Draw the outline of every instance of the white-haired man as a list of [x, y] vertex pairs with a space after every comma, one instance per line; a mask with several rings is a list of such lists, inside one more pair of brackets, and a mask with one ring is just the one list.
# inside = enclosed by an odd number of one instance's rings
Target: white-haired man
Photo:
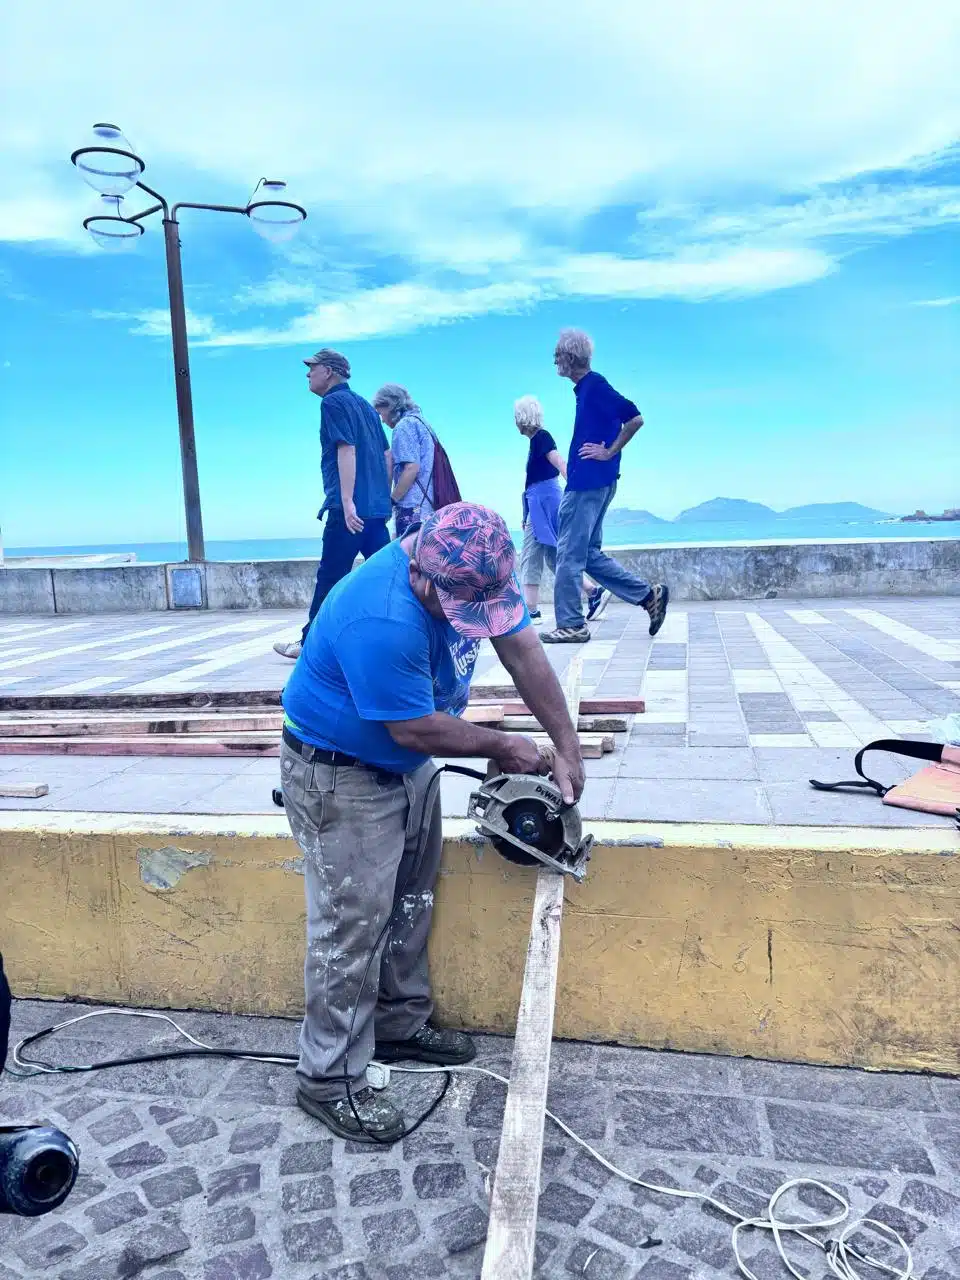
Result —
[[[650, 616], [649, 632], [652, 637], [663, 625], [670, 594], [666, 584], [650, 585], [633, 575], [602, 551], [603, 520], [616, 492], [622, 450], [644, 424], [637, 406], [617, 392], [601, 375], [591, 369], [593, 342], [582, 330], [564, 329], [558, 338], [554, 358], [558, 374], [572, 381], [576, 398], [575, 425], [568, 458], [566, 491], [560, 505], [554, 604], [557, 628], [541, 636], [545, 643], [583, 643], [591, 639], [587, 622], [600, 616], [611, 595], [644, 608]], [[591, 596], [586, 619], [581, 600], [581, 586], [584, 570], [601, 588]]]

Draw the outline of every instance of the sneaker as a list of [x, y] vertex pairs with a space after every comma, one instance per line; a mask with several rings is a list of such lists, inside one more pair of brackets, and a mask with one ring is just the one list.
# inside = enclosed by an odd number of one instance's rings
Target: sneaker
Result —
[[556, 644], [565, 643], [586, 643], [592, 638], [588, 626], [584, 625], [578, 628], [567, 628], [559, 627], [552, 631], [543, 634], [541, 638], [544, 643]]
[[374, 1056], [377, 1062], [388, 1063], [409, 1060], [444, 1066], [464, 1065], [476, 1057], [476, 1048], [471, 1038], [463, 1032], [438, 1028], [428, 1022], [413, 1036], [405, 1040], [376, 1042]]
[[651, 595], [643, 605], [650, 617], [649, 633], [651, 637], [656, 635], [662, 627], [666, 614], [669, 601], [669, 587], [664, 584], [658, 584], [653, 587]]
[[612, 596], [612, 592], [606, 589], [597, 588], [588, 595], [586, 618], [588, 622], [597, 620], [604, 612]]
[[542, 613], [539, 609], [534, 611], [528, 611], [531, 622], [535, 625], [542, 625]]
[[[307, 1113], [320, 1121], [337, 1136], [347, 1140], [364, 1143], [389, 1143], [398, 1141], [404, 1134], [405, 1127], [402, 1113], [389, 1099], [367, 1087], [355, 1090], [352, 1095], [353, 1108], [347, 1098], [323, 1101], [314, 1099], [300, 1087], [296, 1096], [298, 1105]], [[362, 1123], [358, 1123], [358, 1114]]]
[[299, 640], [294, 642], [278, 642], [273, 645], [274, 651], [281, 656], [295, 661], [300, 655], [302, 651], [302, 644]]

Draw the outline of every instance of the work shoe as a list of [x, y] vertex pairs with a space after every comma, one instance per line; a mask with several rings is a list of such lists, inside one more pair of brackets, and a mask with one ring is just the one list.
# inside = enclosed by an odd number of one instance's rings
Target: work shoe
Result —
[[273, 648], [275, 652], [284, 657], [295, 661], [300, 655], [302, 651], [302, 644], [299, 640], [294, 642], [278, 642], [274, 643]]
[[386, 1063], [410, 1060], [445, 1066], [463, 1065], [476, 1057], [476, 1048], [471, 1038], [464, 1033], [435, 1027], [428, 1022], [413, 1036], [405, 1040], [376, 1042], [374, 1056], [375, 1061]]
[[558, 627], [554, 630], [544, 633], [541, 637], [543, 643], [556, 644], [567, 643], [576, 644], [588, 642], [591, 638], [591, 633], [585, 624], [578, 628], [568, 628]]
[[611, 591], [599, 587], [589, 593], [587, 601], [587, 606], [586, 618], [588, 622], [597, 620], [604, 612], [612, 596]]
[[656, 635], [662, 627], [666, 614], [669, 601], [669, 587], [664, 584], [658, 584], [653, 587], [651, 594], [642, 606], [648, 613], [650, 617], [649, 633], [651, 637]]
[[[364, 1143], [385, 1143], [396, 1142], [403, 1136], [405, 1129], [403, 1115], [389, 1099], [367, 1087], [362, 1087], [352, 1093], [353, 1109], [348, 1098], [323, 1101], [312, 1098], [301, 1088], [297, 1089], [297, 1104], [307, 1113], [320, 1121], [332, 1132], [343, 1139]], [[362, 1123], [358, 1123], [358, 1114]]]

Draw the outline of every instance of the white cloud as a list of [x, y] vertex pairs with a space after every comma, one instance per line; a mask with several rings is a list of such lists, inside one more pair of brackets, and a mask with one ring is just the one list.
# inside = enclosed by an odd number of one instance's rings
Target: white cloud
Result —
[[[611, 254], [568, 255], [549, 263], [525, 269], [507, 282], [468, 287], [441, 287], [422, 281], [357, 290], [340, 299], [321, 304], [283, 325], [219, 330], [209, 316], [188, 325], [199, 346], [254, 346], [340, 342], [398, 333], [497, 312], [517, 311], [545, 300], [564, 298], [678, 298], [695, 301], [724, 296], [738, 296], [806, 283], [821, 277], [831, 269], [831, 259], [813, 250], [743, 250], [721, 255], [670, 261], [628, 259]], [[148, 332], [142, 325], [133, 332]]]
[[[151, 308], [135, 313], [95, 310], [90, 313], [93, 319], [130, 322], [134, 325], [129, 332], [139, 336], [171, 338], [170, 314], [168, 308]], [[188, 308], [185, 313], [188, 331], [191, 337], [200, 339], [210, 336], [216, 327], [212, 318], [195, 313]]]
[[[269, 277], [232, 291], [218, 316], [191, 316], [191, 336], [215, 345], [357, 339], [526, 306], [548, 298], [706, 298], [744, 295], [816, 280], [834, 268], [824, 241], [905, 234], [960, 218], [960, 189], [931, 182], [931, 168], [960, 135], [960, 9], [953, 0], [847, 0], [727, 1], [594, 0], [463, 0], [455, 6], [432, 0], [325, 7], [289, 0], [282, 15], [251, 0], [167, 0], [163, 8], [129, 5], [121, 17], [63, 0], [9, 6], [0, 22], [0, 158], [12, 194], [0, 198], [0, 240], [88, 248], [79, 223], [96, 205], [67, 160], [93, 119], [115, 119], [147, 161], [146, 180], [171, 196], [241, 204], [260, 175], [284, 177], [311, 212], [302, 242], [281, 250]], [[643, 209], [635, 236], [598, 243], [589, 216], [614, 205]], [[244, 308], [274, 308], [282, 321], [239, 327], [229, 313]], [[167, 333], [168, 322], [160, 311], [140, 314], [135, 333]], [[907, 167], [907, 176], [873, 181], [868, 175]]]
[[[162, 187], [188, 172], [194, 190], [203, 179], [242, 200], [260, 174], [277, 171], [310, 203], [387, 235], [401, 205], [431, 226], [430, 210], [456, 202], [469, 227], [461, 242], [499, 231], [498, 213], [506, 208], [584, 212], [626, 195], [652, 201], [722, 183], [793, 189], [904, 163], [947, 147], [958, 135], [960, 10], [952, 0], [806, 1], [653, 2], [512, 0], [413, 0], [401, 7], [383, 0], [319, 10], [307, 0], [290, 0], [282, 14], [251, 0], [167, 0], [163, 10], [129, 5], [122, 17], [64, 0], [10, 6], [3, 21], [5, 124], [0, 140], [7, 175], [37, 166], [25, 189], [34, 195], [39, 173], [66, 199], [76, 180], [66, 159], [92, 120], [115, 117], [142, 151], [151, 178]], [[18, 238], [24, 224], [17, 218], [8, 233]]]
[[677, 240], [795, 244], [842, 236], [864, 239], [911, 234], [918, 230], [960, 222], [960, 185], [941, 186], [888, 178], [886, 182], [870, 181], [843, 189], [827, 189], [811, 195], [718, 210], [708, 210], [695, 205], [654, 207], [637, 214], [640, 231], [636, 239], [637, 244], [676, 244]]
[[923, 300], [919, 300], [913, 303], [914, 306], [939, 308], [952, 306], [960, 304], [960, 295], [955, 295], [938, 298]]

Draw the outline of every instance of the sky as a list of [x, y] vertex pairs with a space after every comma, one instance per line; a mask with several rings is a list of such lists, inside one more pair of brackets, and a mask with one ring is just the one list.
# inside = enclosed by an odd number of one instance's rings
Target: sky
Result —
[[[333, 344], [352, 360], [354, 388], [369, 396], [386, 380], [405, 384], [444, 440], [465, 493], [517, 520], [525, 447], [512, 422], [513, 399], [535, 393], [563, 450], [572, 432], [573, 393], [552, 368], [553, 343], [562, 326], [584, 327], [595, 338], [595, 366], [642, 409], [646, 426], [627, 449], [617, 503], [667, 516], [721, 494], [783, 507], [849, 499], [892, 512], [960, 506], [960, 7], [952, 0], [803, 0], [594, 1], [488, 0], [263, 4], [240, 0], [97, 7], [39, 0], [6, 8], [0, 27], [0, 529], [7, 548], [181, 539], [184, 525], [162, 230], [155, 216], [132, 251], [104, 253], [80, 225], [100, 202], [68, 161], [98, 119], [117, 123], [147, 166], [143, 179], [170, 199], [244, 205], [260, 176], [283, 178], [309, 218], [291, 243], [266, 244], [244, 217], [183, 210], [181, 234], [201, 490], [206, 538], [315, 537], [320, 496], [319, 402], [307, 392], [302, 357]], [[122, 205], [129, 214], [153, 201], [135, 190]]]

